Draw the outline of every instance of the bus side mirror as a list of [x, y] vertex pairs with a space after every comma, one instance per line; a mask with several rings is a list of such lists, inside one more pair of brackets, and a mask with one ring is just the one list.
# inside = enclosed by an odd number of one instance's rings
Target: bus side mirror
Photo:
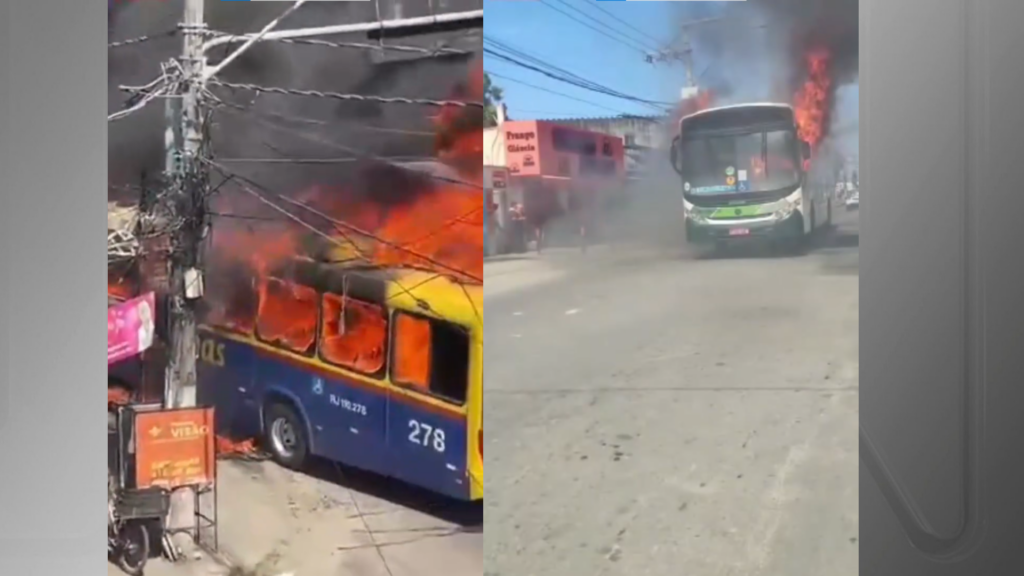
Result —
[[802, 159], [809, 160], [811, 156], [811, 147], [809, 143], [805, 141], [801, 141], [801, 151]]
[[670, 148], [670, 161], [673, 168], [678, 174], [682, 174], [680, 159], [680, 136], [676, 136], [672, 140]]

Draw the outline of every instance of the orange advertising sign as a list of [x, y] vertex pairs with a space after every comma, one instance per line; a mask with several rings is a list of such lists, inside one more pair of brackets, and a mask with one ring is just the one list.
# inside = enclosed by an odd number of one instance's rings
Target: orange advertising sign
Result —
[[214, 412], [212, 408], [168, 410], [137, 413], [135, 422], [136, 448], [136, 487], [141, 489], [159, 486], [168, 489], [189, 485], [211, 484], [215, 481], [216, 471]]

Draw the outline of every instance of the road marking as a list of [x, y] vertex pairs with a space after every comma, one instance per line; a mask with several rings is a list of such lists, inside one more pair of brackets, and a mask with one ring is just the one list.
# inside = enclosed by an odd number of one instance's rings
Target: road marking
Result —
[[577, 309], [571, 309], [567, 311], [566, 310], [565, 315], [574, 315], [576, 314], [581, 310]]

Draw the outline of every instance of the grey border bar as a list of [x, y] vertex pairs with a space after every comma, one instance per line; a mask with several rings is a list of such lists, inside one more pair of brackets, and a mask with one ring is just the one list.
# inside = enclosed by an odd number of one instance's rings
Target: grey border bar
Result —
[[105, 252], [102, 228], [105, 219], [106, 133], [105, 117], [106, 49], [105, 16], [99, 3], [68, 0], [47, 2], [5, 2], [0, 10], [0, 86], [0, 123], [3, 238], [3, 338], [4, 368], [0, 393], [0, 460], [4, 465], [0, 507], [0, 574], [77, 575], [101, 574], [107, 564], [104, 551], [105, 435], [101, 409], [106, 368], [103, 363]]
[[1024, 388], [1020, 383], [1024, 360], [1020, 347], [1024, 333], [1024, 278], [1013, 249], [1023, 244], [1024, 228], [1017, 223], [1024, 208], [1021, 186], [1024, 122], [1019, 96], [1024, 90], [1024, 3], [1012, 0], [861, 0], [861, 175], [864, 191], [861, 219], [861, 571], [871, 575], [1024, 574], [1024, 558], [1019, 551], [1024, 503], [1024, 449]]

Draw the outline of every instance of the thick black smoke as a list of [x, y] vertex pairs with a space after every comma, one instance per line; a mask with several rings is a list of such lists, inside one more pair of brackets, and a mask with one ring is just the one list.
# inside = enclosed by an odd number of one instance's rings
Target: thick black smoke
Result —
[[[411, 105], [361, 103], [302, 97], [230, 92], [213, 89], [224, 100], [248, 106], [254, 103], [264, 120], [249, 115], [217, 110], [210, 129], [215, 156], [236, 172], [281, 193], [292, 193], [312, 184], [340, 184], [350, 179], [359, 163], [323, 165], [249, 164], [231, 160], [261, 158], [337, 158], [353, 156], [344, 147], [379, 156], [423, 157], [431, 155], [434, 143], [429, 117], [438, 109]], [[368, 95], [446, 99], [469, 78], [469, 58], [429, 59], [375, 65], [368, 51], [267, 43], [258, 44], [223, 72], [222, 81]], [[158, 174], [163, 170], [164, 109], [158, 102], [129, 118], [109, 124], [108, 165], [111, 184], [138, 184], [141, 173]], [[135, 46], [111, 50], [108, 62], [108, 111], [121, 110], [127, 96], [118, 89], [118, 85], [143, 85], [160, 74], [160, 64], [180, 55], [181, 37], [155, 40]], [[180, 22], [184, 0], [137, 0], [115, 3], [110, 16], [110, 41], [171, 31]], [[207, 1], [206, 18], [211, 30], [232, 33], [254, 33], [288, 7], [286, 3], [240, 3]], [[376, 3], [340, 3], [309, 3], [285, 20], [280, 29], [376, 21]], [[479, 31], [457, 31], [407, 38], [388, 39], [387, 43], [428, 47], [441, 43], [479, 51]], [[430, 14], [429, 0], [381, 0], [380, 5], [383, 19], [406, 18]], [[451, 0], [445, 4], [445, 13], [481, 9], [482, 0]], [[363, 34], [325, 38], [341, 42], [375, 42]], [[216, 63], [239, 44], [211, 53], [210, 64]], [[304, 119], [291, 121], [281, 120], [280, 116]], [[267, 124], [284, 125], [274, 129]]]
[[679, 5], [679, 20], [685, 22], [716, 17], [720, 20], [691, 27], [696, 60], [705, 67], [697, 70], [699, 83], [712, 89], [721, 97], [737, 101], [766, 100], [791, 102], [793, 95], [806, 78], [805, 57], [809, 51], [818, 48], [827, 50], [830, 55], [833, 89], [856, 81], [858, 69], [858, 0], [748, 0], [742, 3], [684, 3]]

